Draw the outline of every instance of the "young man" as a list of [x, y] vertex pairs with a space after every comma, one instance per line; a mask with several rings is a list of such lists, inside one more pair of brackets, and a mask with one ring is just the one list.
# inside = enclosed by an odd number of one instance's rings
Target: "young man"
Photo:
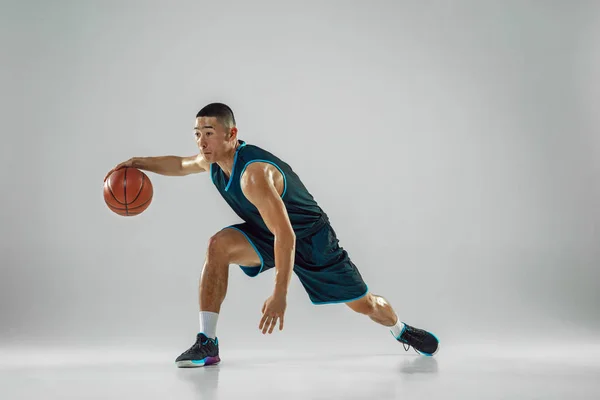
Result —
[[199, 286], [200, 328], [194, 344], [175, 360], [178, 367], [199, 367], [220, 362], [216, 332], [217, 319], [227, 290], [229, 264], [236, 264], [248, 275], [253, 277], [266, 270], [275, 268], [275, 284], [273, 292], [264, 302], [259, 328], [263, 334], [272, 332], [277, 325], [283, 330], [287, 293], [292, 271], [296, 273], [313, 304], [344, 303], [353, 310], [390, 329], [396, 340], [412, 347], [422, 355], [433, 356], [438, 350], [439, 341], [433, 334], [400, 322], [391, 306], [383, 297], [370, 293], [358, 270], [338, 241], [326, 215], [288, 164], [267, 151], [239, 140], [233, 112], [226, 104], [212, 103], [200, 110], [196, 116], [195, 133], [199, 154], [191, 157], [166, 156], [152, 157], [135, 157], [118, 165], [107, 174], [122, 167], [133, 167], [163, 175], [179, 176], [208, 171], [212, 181], [224, 199], [244, 222], [224, 228], [210, 238]]

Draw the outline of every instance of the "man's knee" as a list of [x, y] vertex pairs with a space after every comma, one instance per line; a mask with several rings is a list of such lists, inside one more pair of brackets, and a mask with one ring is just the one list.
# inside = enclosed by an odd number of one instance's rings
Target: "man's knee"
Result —
[[372, 294], [368, 292], [368, 294], [360, 299], [347, 303], [346, 304], [354, 311], [361, 314], [370, 315], [374, 313], [376, 309], [376, 300]]
[[232, 234], [230, 229], [225, 229], [218, 232], [211, 237], [208, 242], [207, 253], [207, 257], [210, 259], [217, 259], [223, 261], [230, 261], [231, 252], [235, 245], [235, 241]]

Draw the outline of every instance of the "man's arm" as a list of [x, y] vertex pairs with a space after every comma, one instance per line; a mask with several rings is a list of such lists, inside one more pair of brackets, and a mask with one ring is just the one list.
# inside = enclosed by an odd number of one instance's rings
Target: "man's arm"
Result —
[[254, 162], [247, 167], [241, 179], [241, 185], [243, 193], [251, 203], [255, 205], [269, 230], [273, 233], [275, 238], [274, 249], [276, 276], [274, 295], [286, 295], [291, 277], [295, 254], [295, 244], [296, 238], [287, 211], [276, 186], [282, 187], [283, 178], [280, 172], [271, 164], [260, 162]]
[[134, 157], [126, 161], [119, 164], [106, 175], [105, 180], [114, 171], [124, 167], [134, 167], [139, 169], [156, 173], [161, 175], [172, 176], [181, 176], [208, 171], [211, 165], [205, 160], [201, 154], [192, 156], [187, 157], [173, 156], [174, 155], [151, 157]]

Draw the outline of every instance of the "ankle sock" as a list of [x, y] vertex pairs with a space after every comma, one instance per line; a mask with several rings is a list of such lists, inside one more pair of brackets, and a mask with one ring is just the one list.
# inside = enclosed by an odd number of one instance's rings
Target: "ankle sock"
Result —
[[395, 338], [399, 338], [405, 326], [403, 322], [401, 322], [398, 318], [398, 320], [395, 325], [391, 326], [390, 329]]
[[204, 333], [208, 338], [216, 339], [216, 328], [219, 314], [217, 313], [205, 311], [200, 311], [199, 313], [200, 333]]

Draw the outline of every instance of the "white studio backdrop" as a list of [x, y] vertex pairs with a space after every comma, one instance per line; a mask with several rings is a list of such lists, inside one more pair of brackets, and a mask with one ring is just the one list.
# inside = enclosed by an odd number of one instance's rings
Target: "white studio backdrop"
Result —
[[[0, 343], [7, 346], [25, 344], [150, 346], [178, 351], [190, 344], [197, 330], [197, 287], [207, 242], [220, 228], [239, 221], [215, 190], [207, 174], [177, 178], [150, 175], [155, 191], [153, 203], [142, 215], [128, 219], [109, 212], [102, 199], [102, 178], [111, 167], [133, 156], [196, 153], [193, 130], [195, 112], [212, 101], [226, 102], [235, 111], [240, 138], [271, 151], [291, 165], [330, 217], [333, 227], [372, 291], [388, 298], [404, 321], [434, 331], [444, 343], [556, 340], [594, 338], [600, 326], [600, 211], [600, 118], [597, 109], [600, 102], [600, 8], [598, 2], [535, 1], [387, 2], [289, 2], [3, 1], [0, 26], [2, 46], [2, 159], [0, 314]], [[231, 349], [252, 345], [287, 349], [301, 346], [301, 337], [316, 345], [371, 341], [390, 350], [389, 332], [343, 306], [312, 306], [296, 277], [292, 279], [285, 330], [265, 339], [258, 331], [261, 307], [273, 287], [273, 270], [252, 280], [232, 265], [228, 294], [219, 320], [218, 335]]]

